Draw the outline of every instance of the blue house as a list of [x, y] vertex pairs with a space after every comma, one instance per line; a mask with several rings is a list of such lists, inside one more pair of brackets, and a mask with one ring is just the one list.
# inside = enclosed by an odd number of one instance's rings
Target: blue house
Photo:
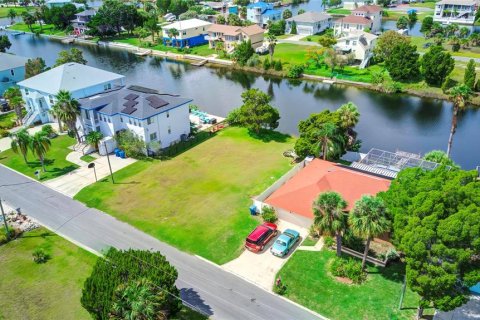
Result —
[[[205, 38], [208, 29], [212, 24], [212, 23], [198, 19], [191, 19], [187, 20], [178, 21], [173, 23], [162, 27], [163, 33], [163, 44], [165, 45], [182, 48], [185, 47], [192, 47], [208, 43], [208, 42]], [[170, 31], [174, 29], [178, 31], [178, 35], [174, 36]]]
[[27, 114], [23, 120], [24, 125], [27, 126], [37, 122], [46, 123], [55, 121], [53, 116], [49, 111], [56, 102], [56, 96], [60, 90], [65, 90], [70, 92], [73, 98], [79, 99], [105, 92], [119, 87], [124, 86], [124, 76], [92, 67], [76, 63], [67, 63], [20, 82], [18, 84], [22, 93], [22, 97], [25, 103]]
[[0, 53], [0, 96], [3, 95], [4, 91], [10, 87], [15, 85], [18, 81], [24, 80], [25, 76], [25, 65], [28, 60], [28, 58], [23, 57], [5, 53]]
[[247, 19], [252, 22], [262, 27], [264, 27], [270, 21], [275, 22], [281, 20], [281, 11], [274, 9], [273, 4], [262, 2], [258, 2], [256, 3], [252, 3], [247, 6]]

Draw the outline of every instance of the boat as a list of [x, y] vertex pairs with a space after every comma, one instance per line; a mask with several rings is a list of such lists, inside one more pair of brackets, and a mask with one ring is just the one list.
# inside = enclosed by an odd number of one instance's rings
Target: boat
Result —
[[206, 60], [202, 60], [197, 62], [191, 64], [191, 65], [200, 67], [201, 66], [205, 65], [208, 61]]
[[142, 50], [144, 51], [137, 50], [139, 51], [135, 51], [134, 54], [140, 56], [145, 56], [151, 53], [153, 51], [151, 50]]

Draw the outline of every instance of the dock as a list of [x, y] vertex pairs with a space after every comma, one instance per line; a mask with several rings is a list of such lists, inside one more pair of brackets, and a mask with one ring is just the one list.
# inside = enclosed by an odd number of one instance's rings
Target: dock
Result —
[[23, 35], [26, 33], [22, 31], [23, 32], [16, 32], [11, 35], [13, 36]]
[[65, 44], [70, 44], [75, 42], [75, 39], [73, 38], [66, 38], [68, 39], [63, 39], [61, 42]]
[[335, 80], [324, 79], [323, 81], [324, 83], [333, 84], [335, 83]]
[[205, 60], [203, 60], [199, 61], [191, 64], [194, 66], [198, 66], [199, 67], [204, 65], [209, 61]]
[[140, 56], [145, 56], [151, 53], [153, 51], [151, 50], [140, 50], [133, 52], [135, 55]]

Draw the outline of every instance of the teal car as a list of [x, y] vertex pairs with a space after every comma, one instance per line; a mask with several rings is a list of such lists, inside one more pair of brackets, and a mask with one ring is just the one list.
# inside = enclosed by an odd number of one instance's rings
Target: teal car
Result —
[[279, 236], [270, 249], [271, 253], [276, 256], [281, 257], [287, 255], [290, 250], [297, 242], [300, 238], [300, 234], [296, 231], [291, 229], [287, 229]]

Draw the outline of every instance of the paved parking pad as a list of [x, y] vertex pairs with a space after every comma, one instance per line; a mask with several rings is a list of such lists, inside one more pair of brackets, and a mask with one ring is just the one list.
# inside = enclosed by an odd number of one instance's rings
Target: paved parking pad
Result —
[[279, 233], [277, 237], [286, 229], [293, 229], [299, 231], [301, 238], [287, 256], [280, 258], [271, 254], [270, 249], [276, 238], [267, 245], [262, 252], [256, 253], [246, 250], [236, 259], [222, 265], [222, 268], [239, 276], [267, 290], [271, 291], [277, 273], [292, 254], [308, 234], [308, 229], [281, 220], [277, 222]]

